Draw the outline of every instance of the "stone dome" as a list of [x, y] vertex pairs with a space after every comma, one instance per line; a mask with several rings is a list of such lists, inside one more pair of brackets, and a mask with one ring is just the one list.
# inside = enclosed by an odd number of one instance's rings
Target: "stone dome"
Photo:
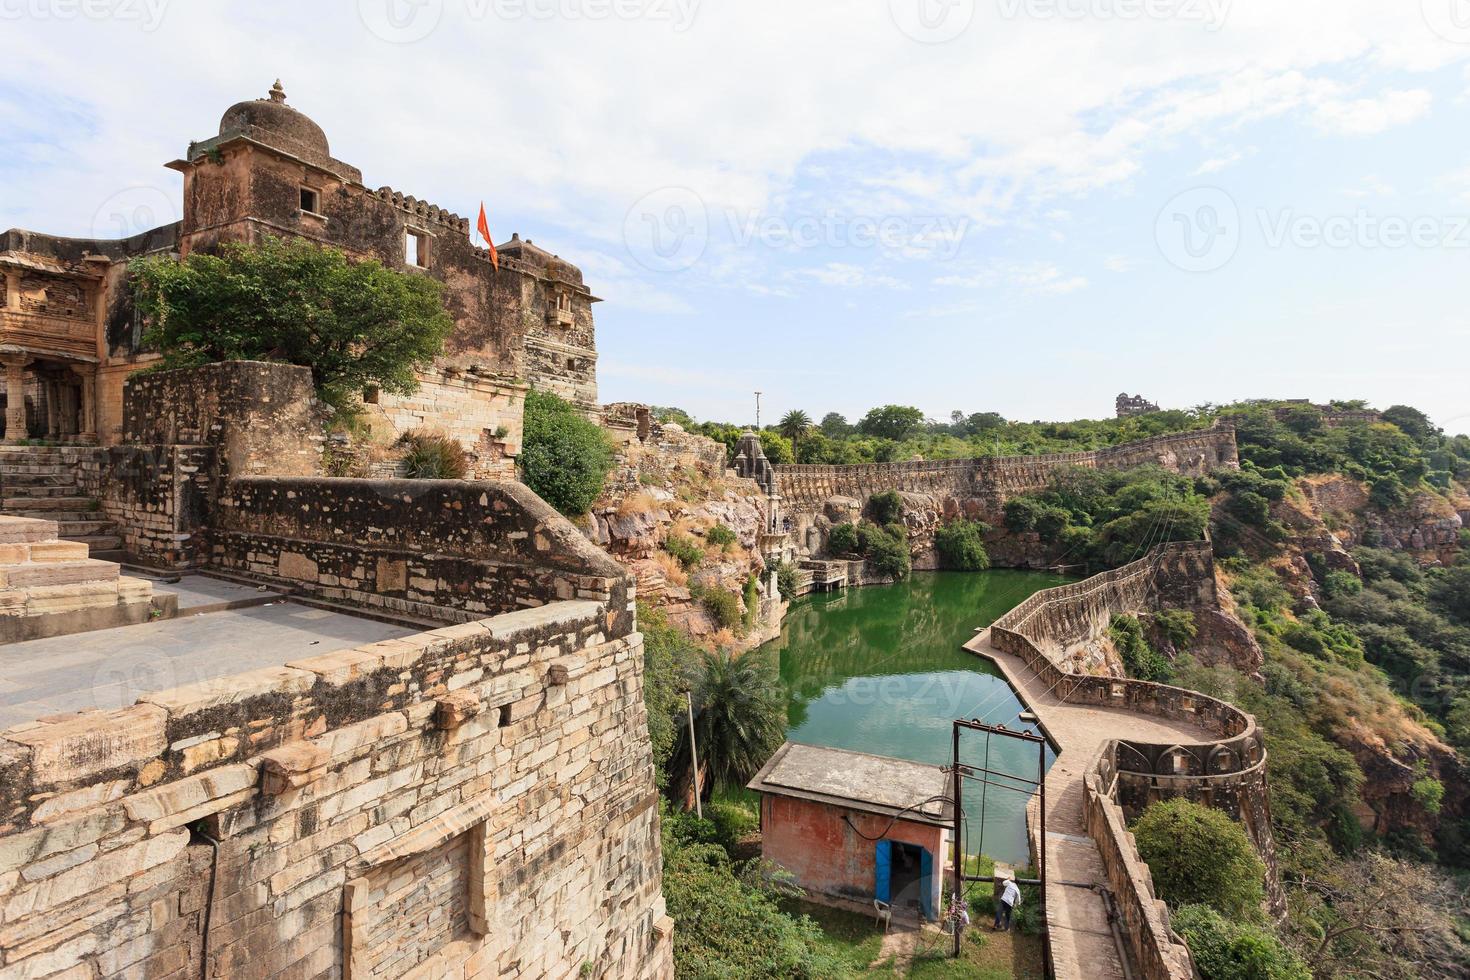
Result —
[[245, 135], [265, 144], [308, 158], [331, 158], [328, 141], [323, 129], [307, 116], [286, 104], [284, 91], [278, 78], [266, 98], [241, 102], [229, 107], [220, 120], [219, 137]]

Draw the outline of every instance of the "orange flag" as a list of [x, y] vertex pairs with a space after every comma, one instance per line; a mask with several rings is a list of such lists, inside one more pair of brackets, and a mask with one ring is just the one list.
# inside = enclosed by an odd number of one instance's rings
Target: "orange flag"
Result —
[[477, 224], [477, 229], [484, 240], [489, 251], [493, 266], [498, 272], [498, 254], [490, 234], [484, 204], [481, 202]]

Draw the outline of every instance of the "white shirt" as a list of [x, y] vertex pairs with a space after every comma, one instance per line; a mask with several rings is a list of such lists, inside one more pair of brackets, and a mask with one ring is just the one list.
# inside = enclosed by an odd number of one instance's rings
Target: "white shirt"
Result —
[[1012, 881], [1009, 880], [1004, 884], [1000, 900], [1003, 904], [1014, 907], [1019, 900], [1020, 895], [1018, 886]]

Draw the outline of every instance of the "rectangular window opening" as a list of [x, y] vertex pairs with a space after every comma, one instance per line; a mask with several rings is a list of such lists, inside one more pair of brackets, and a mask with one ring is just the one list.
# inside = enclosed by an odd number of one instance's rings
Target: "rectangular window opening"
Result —
[[319, 203], [319, 195], [317, 191], [303, 186], [300, 190], [300, 209], [304, 212], [314, 214], [320, 214]]
[[498, 726], [502, 728], [507, 727], [511, 724], [511, 704], [501, 705], [499, 711]]
[[410, 265], [422, 268], [427, 266], [428, 236], [421, 232], [410, 230], [406, 232], [405, 249], [405, 261]]

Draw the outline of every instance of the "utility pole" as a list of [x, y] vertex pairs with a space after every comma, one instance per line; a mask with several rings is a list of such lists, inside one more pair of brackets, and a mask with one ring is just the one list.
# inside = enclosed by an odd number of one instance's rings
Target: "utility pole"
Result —
[[760, 430], [760, 400], [762, 395], [762, 391], [755, 391], [756, 406], [755, 407], [755, 430], [758, 434]]
[[697, 816], [702, 819], [702, 797], [699, 774], [699, 766], [695, 738], [694, 720], [692, 709], [692, 695], [686, 690], [686, 705], [692, 764], [691, 777], [691, 782], [693, 786]]

